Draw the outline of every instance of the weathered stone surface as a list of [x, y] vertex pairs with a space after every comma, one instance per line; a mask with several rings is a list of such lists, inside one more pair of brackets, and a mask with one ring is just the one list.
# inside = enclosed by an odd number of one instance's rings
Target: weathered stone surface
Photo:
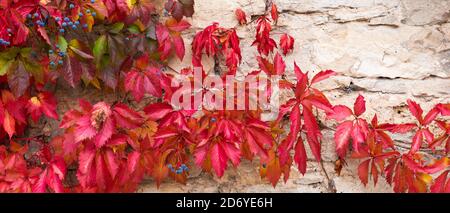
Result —
[[[426, 112], [437, 102], [450, 102], [450, 0], [333, 0], [273, 0], [277, 3], [280, 13], [280, 18], [272, 33], [273, 38], [278, 42], [281, 33], [287, 33], [295, 38], [295, 51], [286, 57], [288, 79], [294, 79], [293, 66], [294, 60], [305, 71], [311, 71], [311, 75], [321, 70], [332, 69], [339, 72], [341, 76], [336, 76], [315, 86], [325, 91], [332, 104], [343, 104], [351, 106], [359, 93], [366, 97], [368, 120], [377, 112], [380, 122], [409, 122], [413, 121], [407, 109], [406, 100], [412, 98], [422, 105]], [[155, 184], [150, 181], [140, 189], [144, 192], [329, 192], [328, 181], [307, 147], [309, 159], [307, 174], [303, 177], [294, 167], [291, 173], [291, 179], [285, 184], [281, 183], [275, 188], [259, 178], [257, 163], [244, 162], [239, 168], [229, 170], [221, 180], [198, 171], [191, 177], [186, 186], [167, 181], [157, 190]], [[238, 26], [234, 13], [235, 8], [242, 8], [253, 20], [264, 13], [267, 0], [218, 0], [214, 2], [199, 0], [195, 4], [195, 14], [191, 21], [193, 26], [191, 30], [184, 35], [187, 55], [181, 64], [177, 58], [169, 62], [169, 66], [176, 71], [191, 64], [190, 46], [194, 33], [215, 21], [226, 27], [236, 27], [241, 43], [243, 60], [237, 76], [242, 77], [259, 67], [255, 59], [256, 48], [251, 46], [255, 32], [255, 21], [246, 26]], [[338, 178], [334, 171], [334, 162], [337, 158], [333, 138], [336, 123], [325, 119], [320, 113], [319, 117], [326, 128], [323, 132], [322, 155], [327, 173], [337, 192], [393, 192], [382, 177], [374, 188], [371, 181], [366, 188], [358, 181], [357, 170], [358, 161], [350, 160]], [[398, 147], [409, 147], [410, 136], [395, 136]], [[213, 65], [211, 59], [204, 58], [205, 69], [210, 69]], [[284, 101], [290, 95], [281, 92]], [[266, 119], [273, 119], [272, 115]]]
[[213, 2], [204, 1], [200, 2], [196, 2], [194, 8], [195, 11], [192, 22], [194, 28], [203, 28], [209, 25], [213, 22], [217, 22], [221, 24], [221, 26], [228, 27], [234, 27], [238, 25], [236, 18], [234, 13], [235, 9], [239, 8], [243, 9], [246, 13], [248, 17], [259, 14], [263, 14], [265, 9], [265, 0], [246, 0], [238, 1], [220, 0], [216, 0]]
[[411, 0], [402, 0], [402, 5], [404, 9], [404, 15], [405, 19], [402, 21], [406, 24], [413, 25], [429, 25], [443, 23], [448, 21], [450, 17], [450, 1], [434, 0], [423, 1]]

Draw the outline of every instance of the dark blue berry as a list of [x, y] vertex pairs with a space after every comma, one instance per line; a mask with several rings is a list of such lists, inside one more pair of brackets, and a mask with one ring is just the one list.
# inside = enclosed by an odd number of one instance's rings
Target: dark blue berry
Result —
[[49, 54], [53, 54], [54, 53], [53, 50], [49, 50], [49, 52], [48, 50]]
[[62, 62], [64, 61], [60, 60], [59, 59], [58, 64], [62, 65], [64, 63]]
[[64, 29], [60, 29], [59, 31], [60, 33], [64, 33], [66, 31]]

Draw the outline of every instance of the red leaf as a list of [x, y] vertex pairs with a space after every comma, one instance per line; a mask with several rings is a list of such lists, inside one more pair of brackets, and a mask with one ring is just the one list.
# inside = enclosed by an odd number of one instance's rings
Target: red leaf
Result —
[[319, 127], [315, 118], [311, 111], [306, 107], [303, 106], [303, 113], [306, 132], [307, 136], [307, 140], [313, 154], [316, 160], [319, 162], [321, 161], [321, 145], [318, 139], [322, 137]]
[[433, 174], [443, 170], [444, 169], [449, 165], [450, 161], [447, 157], [442, 157], [442, 158], [431, 163], [429, 165], [423, 166], [419, 163], [413, 160], [410, 155], [403, 155], [403, 158], [402, 158], [404, 162], [407, 166], [409, 168], [415, 172], [419, 172], [429, 174]]
[[374, 186], [377, 184], [378, 180], [378, 172], [375, 161], [372, 161], [371, 170], [373, 180], [374, 184]]
[[338, 126], [335, 133], [334, 138], [336, 145], [336, 151], [341, 158], [344, 158], [346, 153], [349, 142], [350, 137], [353, 130], [353, 122], [351, 121], [345, 121]]
[[10, 138], [16, 133], [15, 126], [15, 119], [10, 115], [8, 111], [5, 111], [4, 114], [3, 127], [5, 131], [6, 131]]
[[441, 159], [437, 160], [430, 164], [425, 166], [419, 170], [417, 171], [429, 174], [433, 174], [443, 170], [447, 168], [450, 164], [450, 159], [446, 157], [442, 157]]
[[260, 56], [257, 56], [257, 60], [259, 65], [259, 68], [267, 74], [268, 76], [275, 75], [276, 73], [274, 65], [271, 63], [266, 59]]
[[17, 67], [16, 65], [15, 69], [10, 69], [7, 75], [8, 83], [8, 85], [10, 88], [15, 97], [19, 97], [23, 95], [28, 88], [30, 84], [30, 76], [26, 69], [25, 70], [25, 65], [21, 62], [17, 62]]
[[368, 182], [369, 172], [370, 159], [368, 159], [361, 163], [358, 167], [358, 175], [362, 183], [366, 186]]
[[176, 21], [175, 19], [169, 18], [170, 19], [166, 20], [166, 25], [170, 31], [179, 32], [181, 32], [187, 29], [191, 26], [190, 23], [189, 23], [185, 20]]
[[115, 129], [115, 121], [111, 118], [107, 118], [103, 124], [102, 127], [94, 137], [93, 140], [97, 148], [99, 148], [103, 146], [106, 142], [106, 141], [110, 139]]
[[242, 9], [238, 8], [237, 10], [236, 8], [235, 14], [238, 21], [240, 25], [244, 25], [247, 24], [247, 20], [245, 12]]
[[185, 53], [185, 46], [183, 38], [180, 36], [173, 36], [172, 39], [175, 50], [175, 52], [177, 56], [180, 60], [183, 60]]
[[161, 119], [171, 112], [173, 111], [173, 110], [172, 106], [166, 103], [154, 103], [156, 104], [151, 104], [146, 107], [145, 107], [144, 111], [151, 120], [156, 120], [154, 121]]
[[280, 163], [284, 165], [288, 160], [290, 156], [290, 151], [293, 147], [294, 143], [297, 138], [299, 133], [301, 129], [301, 116], [299, 104], [297, 104], [292, 107], [291, 113], [289, 117], [291, 123], [290, 126], [290, 131], [288, 135], [282, 142], [278, 147], [278, 152], [280, 160]]
[[157, 133], [155, 134], [154, 139], [166, 139], [175, 136], [179, 135], [179, 133], [176, 129], [170, 128], [164, 128], [162, 129], [158, 129]]
[[423, 130], [423, 135], [429, 145], [430, 144], [434, 141], [434, 136], [428, 128], [424, 129]]
[[180, 32], [181, 32], [187, 29], [191, 26], [187, 21], [183, 20], [178, 21], [174, 18], [170, 18], [165, 21], [165, 26], [161, 24], [156, 25], [156, 32], [157, 38], [159, 45], [158, 49], [161, 54], [161, 60], [164, 60], [168, 58], [170, 54], [174, 51], [177, 55], [180, 60], [183, 60], [185, 52], [184, 42], [181, 36]]
[[440, 111], [443, 116], [450, 116], [450, 104], [438, 104], [437, 107]]
[[252, 154], [259, 154], [261, 158], [267, 158], [267, 149], [270, 149], [272, 146], [272, 136], [267, 132], [263, 129], [257, 128], [246, 128], [245, 135], [246, 140], [248, 143]]
[[140, 102], [145, 94], [149, 94], [157, 97], [161, 97], [162, 91], [160, 80], [158, 76], [159, 70], [155, 68], [150, 68], [149, 70], [144, 72], [140, 72], [136, 70], [131, 71], [126, 74], [125, 81], [125, 90], [131, 92], [134, 97], [136, 101]]
[[273, 152], [268, 155], [270, 156], [268, 162], [266, 166], [266, 175], [268, 179], [271, 183], [274, 188], [277, 184], [281, 176], [281, 172], [282, 172], [279, 160]]
[[96, 154], [94, 149], [86, 149], [79, 153], [78, 163], [79, 163], [77, 174], [78, 180], [83, 188], [87, 188], [93, 184], [96, 180], [95, 179], [95, 170], [93, 166], [94, 162], [95, 154]]
[[40, 27], [40, 25], [37, 29], [37, 30], [39, 34], [45, 41], [45, 43], [46, 41], [48, 45], [52, 45], [51, 41], [50, 40], [47, 32], [45, 28], [44, 27]]
[[327, 113], [327, 118], [329, 119], [333, 119], [337, 121], [341, 121], [347, 118], [353, 114], [353, 112], [347, 106], [341, 105], [337, 105], [332, 108], [332, 112]]
[[359, 116], [363, 114], [366, 110], [365, 101], [363, 96], [361, 95], [359, 95], [356, 100], [354, 104], [354, 112], [356, 116]]
[[267, 17], [263, 16], [261, 16], [257, 21], [257, 26], [255, 40], [252, 45], [252, 46], [256, 45], [259, 53], [267, 56], [277, 45], [275, 41], [270, 37], [270, 32], [272, 28], [270, 23]]
[[212, 167], [213, 167], [218, 177], [222, 177], [227, 166], [227, 161], [228, 159], [223, 149], [220, 145], [219, 143], [212, 145], [212, 147], [210, 153]]
[[431, 123], [438, 115], [440, 112], [440, 110], [436, 107], [435, 107], [429, 111], [424, 118], [422, 123], [423, 125], [427, 125]]
[[88, 116], [84, 116], [79, 119], [76, 122], [75, 137], [76, 142], [78, 142], [82, 141], [86, 139], [90, 139], [95, 136], [96, 132], [96, 129], [90, 125], [90, 117]]
[[33, 97], [28, 101], [27, 108], [29, 114], [31, 114], [32, 118], [36, 123], [40, 117], [43, 113], [47, 116], [56, 120], [58, 119], [58, 116], [56, 111], [57, 105], [56, 100], [52, 94], [48, 92], [43, 92], [38, 94], [38, 95], [39, 96]]
[[294, 160], [298, 166], [299, 171], [304, 175], [306, 173], [306, 169], [307, 163], [306, 165], [307, 157], [305, 149], [302, 138], [300, 137], [299, 137], [296, 145], [295, 148]]
[[240, 150], [233, 145], [234, 144], [228, 143], [221, 143], [222, 146], [228, 158], [232, 163], [234, 166], [238, 166], [240, 162]]
[[140, 114], [135, 111], [131, 109], [126, 105], [122, 104], [116, 104], [113, 109], [114, 113], [114, 117], [117, 125], [122, 127], [125, 128], [132, 129], [140, 127], [143, 124], [144, 120]]
[[318, 108], [323, 110], [328, 113], [333, 113], [333, 109], [331, 104], [329, 102], [325, 95], [321, 92], [317, 90], [311, 88], [310, 95], [304, 98], [303, 103], [304, 104], [310, 103], [311, 104]]
[[404, 124], [396, 124], [389, 128], [387, 130], [393, 133], [404, 133], [408, 132], [417, 127], [417, 125], [413, 123], [408, 123]]
[[319, 82], [328, 78], [337, 74], [337, 73], [331, 70], [324, 70], [326, 71], [321, 71], [315, 75], [311, 81], [311, 85], [312, 84]]
[[78, 82], [80, 81], [82, 73], [82, 66], [81, 62], [74, 57], [68, 56], [64, 61], [63, 68], [59, 69], [60, 73], [63, 77], [69, 84], [70, 86], [75, 87]]
[[116, 177], [116, 176], [118, 172], [119, 166], [115, 155], [112, 150], [108, 149], [107, 149], [104, 154], [103, 157], [107, 168], [112, 178]]
[[354, 124], [353, 127], [353, 129], [351, 135], [353, 143], [353, 149], [357, 152], [361, 151], [360, 150], [360, 146], [359, 145], [365, 142], [367, 137], [368, 129], [367, 131], [368, 127], [366, 121], [362, 119], [357, 119]]
[[409, 110], [413, 116], [415, 116], [420, 123], [422, 123], [422, 117], [423, 111], [421, 107], [415, 102], [409, 99], [408, 98], [407, 102]]
[[291, 113], [289, 117], [291, 123], [290, 130], [290, 134], [292, 134], [292, 141], [293, 143], [297, 136], [298, 138], [298, 133], [300, 132], [301, 128], [301, 118], [300, 107], [298, 103], [292, 107]]
[[[115, 120], [112, 115], [113, 113], [109, 105], [103, 102], [98, 102], [100, 103], [95, 104], [90, 111], [84, 112], [74, 116], [77, 121], [64, 124], [64, 126], [69, 126], [74, 125], [75, 131], [75, 141], [78, 142], [82, 141], [86, 139], [92, 139], [98, 148], [102, 146], [106, 143], [116, 130], [115, 125]], [[70, 118], [70, 116], [65, 116], [66, 117], [63, 119]], [[69, 114], [74, 114], [73, 110], [71, 113]]]
[[127, 168], [130, 173], [131, 173], [135, 172], [138, 165], [137, 166], [140, 156], [141, 158], [141, 154], [139, 152], [135, 151], [132, 152], [128, 154], [127, 163]]
[[271, 13], [272, 18], [275, 23], [277, 23], [278, 19], [278, 12], [276, 4], [272, 2]]
[[416, 132], [416, 133], [413, 137], [412, 145], [410, 151], [410, 153], [416, 153], [421, 147], [423, 140], [423, 130], [420, 130]]
[[[304, 73], [302, 71], [298, 66], [295, 61], [294, 64], [294, 71], [298, 82], [304, 82], [304, 84], [307, 84], [308, 82], [308, 80], [303, 80], [306, 79], [307, 79], [307, 75]], [[305, 86], [306, 88], [306, 85]]]
[[294, 38], [285, 33], [280, 38], [280, 46], [282, 50], [284, 55], [286, 55], [293, 50], [294, 46]]
[[279, 53], [277, 53], [274, 58], [274, 62], [275, 74], [278, 75], [283, 75], [285, 71], [286, 67], [286, 65], [282, 57]]
[[440, 193], [445, 192], [445, 185], [449, 171], [445, 171], [435, 179], [433, 184], [430, 188], [430, 192], [435, 193]]
[[64, 192], [64, 188], [62, 182], [62, 181], [65, 177], [67, 169], [66, 170], [66, 165], [63, 158], [55, 158], [57, 159], [53, 160], [48, 169], [48, 176], [47, 183], [51, 189], [57, 193], [61, 193]]

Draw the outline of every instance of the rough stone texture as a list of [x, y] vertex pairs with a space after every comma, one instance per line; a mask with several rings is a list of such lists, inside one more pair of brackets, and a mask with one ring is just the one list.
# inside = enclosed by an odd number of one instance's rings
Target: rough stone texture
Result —
[[[427, 111], [436, 102], [450, 102], [450, 0], [333, 0], [273, 0], [277, 3], [280, 13], [279, 21], [271, 35], [278, 41], [281, 34], [286, 32], [295, 38], [295, 51], [286, 58], [288, 69], [292, 72], [294, 59], [303, 70], [315, 72], [325, 69], [333, 69], [342, 75], [322, 82], [318, 87], [324, 90], [332, 103], [351, 105], [359, 93], [366, 97], [369, 118], [376, 112], [381, 121], [396, 122], [409, 121], [405, 100], [411, 98], [420, 103]], [[356, 171], [358, 161], [349, 160], [339, 178], [334, 171], [334, 162], [337, 158], [334, 151], [333, 132], [336, 123], [323, 120], [325, 126], [322, 155], [324, 160], [324, 167], [329, 177], [329, 181], [316, 163], [310, 158], [307, 175], [303, 176], [293, 167], [288, 183], [281, 183], [275, 188], [259, 178], [257, 163], [245, 162], [238, 168], [229, 170], [221, 180], [195, 170], [186, 186], [169, 181], [163, 184], [159, 191], [151, 180], [145, 183], [139, 191], [146, 192], [330, 192], [329, 183], [333, 184], [338, 192], [392, 192], [382, 177], [375, 188], [371, 182], [366, 188], [360, 184]], [[238, 26], [234, 13], [235, 8], [242, 8], [253, 21], [265, 11], [267, 0], [217, 0], [213, 2], [204, 0], [195, 0], [195, 16], [190, 20], [193, 25], [192, 29], [184, 35], [186, 41], [187, 55], [182, 63], [176, 58], [169, 65], [174, 71], [190, 64], [190, 44], [194, 33], [215, 21], [226, 27], [237, 27], [244, 59], [239, 71], [242, 76], [258, 67], [255, 59], [256, 49], [250, 46], [254, 38], [254, 21], [246, 26]], [[398, 147], [409, 146], [406, 137], [398, 137]], [[205, 59], [206, 69], [212, 65], [211, 59]]]

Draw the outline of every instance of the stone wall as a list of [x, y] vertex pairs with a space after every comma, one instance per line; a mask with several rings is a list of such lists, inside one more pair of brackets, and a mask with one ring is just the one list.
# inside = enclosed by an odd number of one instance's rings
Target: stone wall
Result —
[[[326, 69], [332, 69], [342, 74], [321, 83], [319, 87], [325, 91], [332, 104], [345, 104], [351, 106], [359, 93], [366, 97], [369, 118], [376, 112], [382, 122], [402, 122], [411, 119], [405, 103], [408, 98], [416, 100], [427, 110], [436, 102], [450, 102], [450, 1], [446, 0], [274, 0], [280, 12], [280, 18], [272, 33], [275, 40], [279, 42], [279, 37], [284, 31], [295, 38], [295, 50], [286, 59], [288, 70], [293, 70], [294, 59], [303, 71], [317, 72]], [[275, 188], [259, 177], [257, 163], [245, 162], [238, 168], [228, 170], [222, 180], [194, 169], [186, 186], [168, 181], [158, 190], [151, 180], [143, 184], [141, 191], [146, 192], [331, 192], [392, 192], [391, 188], [382, 179], [375, 188], [370, 182], [367, 188], [361, 185], [356, 172], [357, 162], [350, 160], [338, 178], [334, 172], [334, 162], [337, 158], [334, 152], [334, 144], [332, 136], [335, 123], [323, 120], [327, 127], [324, 133], [322, 152], [326, 174], [314, 160], [310, 159], [307, 173], [304, 177], [293, 168], [290, 179], [286, 184], [281, 183]], [[264, 13], [266, 4], [270, 4], [270, 0], [195, 0], [195, 15], [190, 21], [193, 26], [190, 31], [183, 35], [186, 42], [187, 55], [182, 63], [175, 59], [168, 66], [176, 70], [190, 65], [190, 45], [194, 33], [215, 21], [224, 27], [236, 27], [240, 38], [244, 61], [239, 69], [242, 75], [257, 68], [256, 55], [256, 48], [251, 47], [255, 32], [255, 22], [245, 26], [239, 26], [234, 15], [234, 10], [241, 7], [253, 20]], [[396, 138], [398, 147], [409, 147], [408, 137]]]

